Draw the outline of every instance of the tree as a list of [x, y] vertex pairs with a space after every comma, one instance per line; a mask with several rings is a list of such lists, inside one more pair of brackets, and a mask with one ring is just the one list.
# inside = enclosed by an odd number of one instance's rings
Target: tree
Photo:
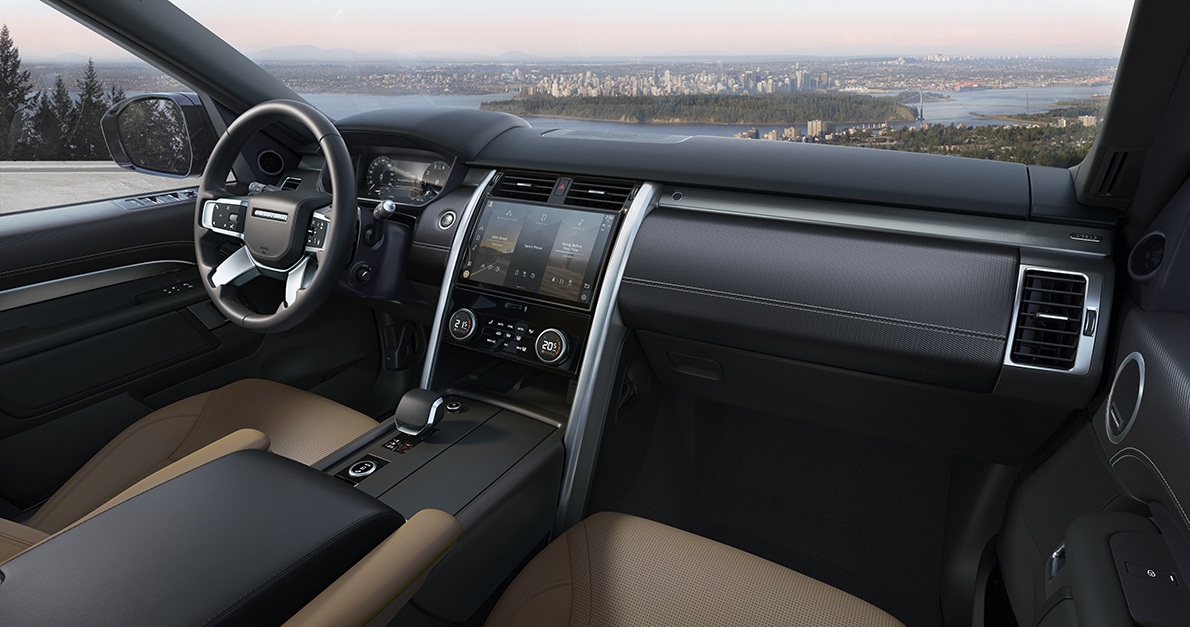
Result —
[[27, 126], [25, 140], [32, 159], [39, 160], [63, 160], [70, 159], [74, 151], [71, 141], [77, 126], [76, 109], [62, 76], [58, 75], [52, 90], [44, 90], [39, 93]]
[[93, 60], [89, 59], [82, 80], [76, 80], [78, 99], [75, 105], [77, 124], [75, 128], [72, 143], [75, 147], [72, 158], [83, 160], [102, 160], [107, 158], [108, 154], [99, 121], [110, 105], [104, 93], [103, 86], [99, 81]]
[[14, 123], [19, 123], [24, 110], [29, 103], [32, 88], [29, 71], [20, 71], [21, 63], [19, 49], [13, 45], [7, 24], [0, 26], [0, 160], [10, 159], [17, 136], [13, 131]]

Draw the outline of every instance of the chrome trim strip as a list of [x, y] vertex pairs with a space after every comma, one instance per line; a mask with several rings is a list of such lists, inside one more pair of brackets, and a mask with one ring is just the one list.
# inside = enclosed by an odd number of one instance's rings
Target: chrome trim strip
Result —
[[[660, 207], [725, 214], [938, 238], [951, 240], [995, 244], [1099, 257], [1110, 256], [1112, 248], [1112, 231], [1085, 227], [1076, 227], [1014, 219], [949, 213], [938, 211], [875, 206], [849, 202], [794, 198], [690, 188], [665, 187], [658, 203]], [[1071, 240], [1072, 232], [1097, 236], [1099, 241]]]
[[131, 281], [158, 275], [194, 266], [194, 262], [179, 260], [166, 260], [146, 262], [113, 268], [7, 289], [0, 292], [0, 312]]
[[[1018, 282], [1013, 306], [1009, 337], [1002, 363], [1004, 367], [1021, 368], [1061, 374], [1085, 375], [1090, 371], [1094, 349], [1095, 339], [1100, 327], [1098, 321], [1101, 310], [1102, 276], [1097, 273], [1086, 273], [1034, 265], [1020, 264], [1018, 272]], [[1015, 336], [1019, 321], [1020, 309], [1025, 273], [1029, 270], [1034, 270], [1082, 277], [1086, 282], [1087, 288], [1081, 320], [1075, 365], [1069, 370], [1062, 370], [1012, 362], [1011, 357]], [[1083, 334], [1088, 312], [1096, 312], [1096, 324], [1090, 336]]]
[[640, 227], [661, 191], [661, 185], [654, 183], [643, 183], [627, 211], [619, 234], [610, 253], [592, 320], [564, 438], [566, 457], [558, 510], [554, 528], [555, 537], [582, 518], [603, 424], [603, 417], [611, 397], [612, 378], [615, 374], [617, 359], [625, 329], [618, 312], [618, 293], [631, 249]]
[[470, 224], [474, 217], [475, 212], [488, 186], [495, 175], [497, 170], [490, 170], [475, 190], [462, 212], [451, 247], [443, 279], [429, 339], [420, 387], [427, 390], [431, 389], [431, 383], [441, 340], [442, 326], [445, 320], [445, 312], [455, 280], [459, 265], [464, 239], [468, 236]]

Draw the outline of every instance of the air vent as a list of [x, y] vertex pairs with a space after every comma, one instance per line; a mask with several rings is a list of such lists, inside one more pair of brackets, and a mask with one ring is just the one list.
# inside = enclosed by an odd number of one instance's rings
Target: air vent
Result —
[[1026, 270], [1023, 279], [1011, 357], [1011, 361], [1017, 364], [1060, 370], [1070, 370], [1075, 364], [1080, 339], [1087, 286], [1086, 279], [1080, 275], [1032, 270]]
[[281, 191], [296, 190], [301, 185], [302, 179], [298, 177], [286, 177], [280, 185]]
[[575, 178], [565, 199], [564, 204], [602, 209], [618, 210], [625, 206], [633, 197], [636, 189], [635, 185], [629, 182], [610, 180], [579, 178]]
[[515, 172], [511, 171], [505, 173], [500, 179], [492, 193], [496, 197], [543, 202], [548, 202], [558, 177], [554, 175], [529, 172]]
[[284, 161], [280, 155], [275, 151], [271, 150], [264, 150], [257, 155], [258, 166], [263, 173], [270, 176], [274, 176], [280, 174], [284, 168]]

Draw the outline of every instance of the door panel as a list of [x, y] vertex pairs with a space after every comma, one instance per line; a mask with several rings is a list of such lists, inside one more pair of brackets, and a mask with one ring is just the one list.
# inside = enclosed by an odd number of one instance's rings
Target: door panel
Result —
[[171, 199], [166, 195], [154, 195], [148, 205], [129, 208], [118, 199], [0, 215], [0, 290], [140, 263], [159, 260], [194, 261], [192, 221], [194, 214], [195, 200], [180, 192], [182, 199]]
[[[358, 300], [336, 295], [308, 321], [286, 333], [263, 336], [229, 323], [211, 305], [193, 263], [193, 200], [178, 200], [130, 210], [125, 198], [118, 200], [0, 215], [0, 510], [19, 520], [46, 499], [103, 446], [131, 423], [170, 403], [248, 377], [264, 378], [303, 388], [345, 389], [334, 382], [349, 375], [356, 388], [370, 389], [382, 369], [374, 312]], [[336, 400], [361, 409], [370, 399], [346, 394]]]

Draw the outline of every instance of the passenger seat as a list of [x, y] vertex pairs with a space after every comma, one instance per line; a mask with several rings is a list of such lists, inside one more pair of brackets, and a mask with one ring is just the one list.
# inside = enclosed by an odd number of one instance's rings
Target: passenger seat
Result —
[[521, 572], [500, 599], [486, 622], [486, 627], [557, 626], [621, 627], [634, 626], [713, 626], [904, 627], [900, 622], [875, 606], [828, 585], [758, 557], [705, 538], [641, 518], [615, 513], [600, 513], [583, 520], [546, 547]]

